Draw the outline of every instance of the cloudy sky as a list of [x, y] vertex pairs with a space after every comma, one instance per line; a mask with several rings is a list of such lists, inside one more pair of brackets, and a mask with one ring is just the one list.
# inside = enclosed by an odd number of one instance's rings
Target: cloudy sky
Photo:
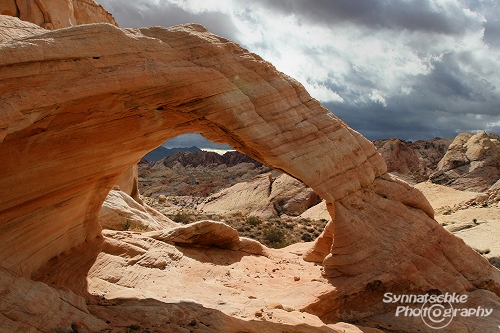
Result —
[[122, 27], [169, 26], [185, 23], [201, 23], [214, 33], [232, 40], [274, 64], [281, 71], [300, 81], [312, 95], [331, 111], [369, 139], [379, 139], [393, 137], [410, 140], [455, 136], [459, 132], [473, 132], [482, 130], [500, 133], [500, 5], [497, 0], [214, 0], [96, 0], [112, 13]]

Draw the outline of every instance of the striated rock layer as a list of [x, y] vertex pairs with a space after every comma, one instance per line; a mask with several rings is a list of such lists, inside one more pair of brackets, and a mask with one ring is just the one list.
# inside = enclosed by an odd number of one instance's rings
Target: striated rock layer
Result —
[[[385, 164], [371, 143], [352, 130], [309, 96], [297, 82], [278, 72], [268, 63], [231, 42], [208, 33], [203, 27], [197, 25], [136, 30], [120, 30], [108, 24], [80, 26], [56, 31], [37, 30], [28, 32], [19, 29], [19, 39], [2, 44], [1, 88], [5, 100], [0, 127], [1, 150], [11, 158], [2, 160], [2, 202], [0, 207], [7, 234], [15, 235], [15, 230], [24, 230], [27, 241], [8, 239], [3, 244], [7, 250], [2, 251], [3, 266], [27, 276], [46, 260], [79, 243], [101, 236], [97, 216], [103, 200], [118, 177], [146, 153], [169, 138], [188, 132], [199, 132], [213, 141], [230, 144], [235, 148], [272, 167], [286, 172], [310, 186], [326, 200], [332, 202], [371, 184], [375, 178], [385, 172]], [[16, 18], [2, 17], [15, 25]]]
[[265, 218], [282, 216], [284, 214], [290, 216], [298, 216], [313, 206], [321, 202], [317, 194], [298, 180], [284, 174], [274, 179], [271, 173], [267, 173], [258, 176], [248, 182], [239, 183], [216, 193], [211, 195], [198, 205], [197, 209], [208, 214], [222, 214], [226, 215], [237, 214], [242, 214], [246, 216], [256, 216]]
[[[0, 180], [0, 261], [2, 267], [27, 278], [52, 258], [77, 246], [99, 242], [102, 238], [98, 217], [103, 201], [120, 176], [146, 153], [170, 138], [185, 133], [196, 132], [215, 142], [227, 144], [261, 162], [301, 180], [325, 200], [332, 219], [305, 259], [323, 263], [325, 276], [333, 286], [302, 308], [329, 322], [360, 319], [392, 311], [392, 307], [381, 302], [383, 291], [402, 292], [452, 291], [463, 293], [481, 289], [497, 304], [500, 291], [500, 273], [477, 253], [438, 225], [428, 202], [418, 190], [386, 175], [386, 165], [372, 144], [333, 115], [309, 95], [300, 84], [278, 71], [270, 64], [229, 41], [211, 34], [199, 25], [121, 30], [110, 24], [95, 24], [50, 31], [2, 15], [0, 29], [4, 42], [0, 44], [0, 87], [2, 102], [0, 118], [0, 151], [5, 158], [0, 161], [2, 176]], [[395, 325], [405, 325], [403, 320], [392, 317]], [[97, 256], [84, 261], [90, 267]], [[108, 276], [111, 285], [118, 280]]]
[[24, 21], [31, 22], [49, 30], [58, 29], [83, 24], [107, 22], [119, 26], [111, 15], [104, 8], [92, 0], [67, 0], [63, 1], [59, 0], [3, 0], [0, 4], [0, 14], [17, 17]]

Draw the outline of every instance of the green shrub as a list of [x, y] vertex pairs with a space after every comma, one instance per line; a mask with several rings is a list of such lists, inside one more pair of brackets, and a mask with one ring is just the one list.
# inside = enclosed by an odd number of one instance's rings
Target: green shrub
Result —
[[178, 212], [174, 215], [173, 220], [174, 222], [186, 224], [190, 223], [190, 216], [187, 214], [182, 212]]
[[246, 222], [251, 225], [255, 226], [261, 224], [262, 222], [262, 221], [259, 217], [255, 216], [249, 216], [246, 218]]
[[303, 234], [302, 235], [301, 239], [306, 242], [309, 242], [313, 240], [313, 237], [307, 232], [306, 232]]
[[264, 239], [271, 243], [282, 243], [284, 240], [284, 235], [283, 231], [279, 229], [274, 227], [269, 227], [271, 228], [264, 229], [263, 233]]

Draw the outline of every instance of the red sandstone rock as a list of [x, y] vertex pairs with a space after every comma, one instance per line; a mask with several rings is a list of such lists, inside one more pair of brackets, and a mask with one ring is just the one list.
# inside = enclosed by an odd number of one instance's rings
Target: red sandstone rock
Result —
[[[319, 104], [296, 81], [277, 71], [272, 65], [232, 42], [209, 33], [201, 25], [121, 30], [110, 24], [85, 25], [50, 31], [21, 23], [16, 18], [1, 16], [0, 85], [3, 100], [0, 121], [0, 144], [2, 176], [0, 180], [0, 262], [7, 278], [0, 284], [3, 290], [16, 283], [31, 285], [28, 276], [84, 295], [106, 293], [106, 298], [90, 303], [91, 316], [82, 302], [78, 310], [59, 300], [72, 294], [54, 297], [49, 308], [59, 310], [61, 322], [49, 322], [48, 328], [38, 315], [50, 305], [36, 305], [35, 311], [23, 299], [22, 287], [13, 291], [18, 317], [10, 320], [11, 306], [2, 309], [0, 319], [23, 329], [29, 325], [36, 331], [49, 331], [59, 324], [63, 328], [78, 321], [99, 329], [104, 317], [124, 323], [145, 320], [156, 325], [156, 320], [176, 320], [177, 328], [193, 322], [187, 313], [203, 314], [213, 322], [217, 332], [232, 332], [236, 329], [259, 331], [339, 332], [338, 320], [365, 320], [372, 325], [381, 316], [393, 314], [393, 307], [380, 302], [384, 291], [421, 294], [430, 291], [464, 293], [498, 309], [500, 290], [500, 272], [468, 246], [436, 223], [426, 200], [410, 187], [385, 176], [387, 166], [372, 144]], [[97, 220], [102, 203], [122, 173], [167, 139], [188, 132], [198, 132], [215, 142], [227, 143], [263, 163], [303, 181], [325, 200], [332, 219], [310, 253], [323, 264], [323, 277], [319, 267], [283, 250], [267, 256], [252, 256], [232, 249], [178, 248], [153, 238], [125, 232], [102, 232]], [[215, 306], [213, 292], [231, 289], [227, 297], [238, 302], [220, 312], [187, 302], [177, 304], [155, 299], [162, 292], [153, 285], [154, 278], [168, 279], [179, 303], [182, 295], [195, 293], [206, 306]], [[249, 322], [236, 317], [249, 301], [250, 314], [267, 304], [269, 298], [293, 305], [292, 315], [285, 310], [262, 311], [263, 318], [283, 321], [274, 324]], [[477, 326], [457, 318], [453, 332], [484, 332], [498, 328], [494, 318]], [[188, 291], [182, 287], [186, 275], [193, 275], [192, 268], [211, 276], [211, 283], [204, 283], [200, 273]], [[392, 329], [417, 330], [423, 326], [407, 326], [394, 316], [383, 318]], [[44, 284], [38, 300], [59, 291]], [[267, 268], [279, 263], [284, 274], [276, 278]], [[300, 281], [293, 281], [293, 268], [302, 269]], [[235, 278], [227, 266], [239, 264]], [[117, 301], [115, 309], [100, 302]], [[256, 295], [250, 301], [245, 295]]]

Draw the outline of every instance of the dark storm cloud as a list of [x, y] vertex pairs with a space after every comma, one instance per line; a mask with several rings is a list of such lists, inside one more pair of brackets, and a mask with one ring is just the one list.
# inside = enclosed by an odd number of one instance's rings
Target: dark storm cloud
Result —
[[203, 12], [198, 14], [189, 12], [174, 4], [165, 1], [161, 1], [157, 4], [151, 1], [146, 0], [130, 2], [115, 0], [98, 0], [110, 13], [111, 12], [119, 24], [123, 28], [134, 28], [156, 26], [161, 26], [168, 27], [181, 24], [196, 23], [204, 25], [210, 32], [235, 41], [238, 30], [230, 17], [220, 12]]
[[448, 5], [444, 8], [434, 8], [432, 3], [428, 0], [403, 1], [399, 0], [357, 0], [353, 1], [339, 0], [255, 0], [270, 9], [279, 11], [288, 15], [297, 15], [311, 23], [320, 23], [330, 25], [336, 25], [340, 23], [350, 23], [371, 28], [404, 29], [412, 31], [422, 31], [447, 34], [462, 34], [472, 25], [476, 24], [476, 20], [466, 14], [457, 6]]
[[215, 149], [228, 150], [233, 149], [228, 145], [223, 145], [214, 143], [207, 140], [199, 134], [184, 134], [171, 139], [162, 145], [167, 148], [173, 148], [190, 147], [195, 146], [202, 149]]
[[[452, 59], [445, 59], [436, 63], [432, 72], [428, 75], [421, 75], [408, 82], [411, 86], [411, 92], [407, 94], [396, 94], [386, 98], [386, 106], [376, 102], [355, 103], [351, 102], [339, 103], [324, 103], [326, 107], [352, 127], [370, 139], [383, 139], [392, 137], [408, 140], [428, 139], [435, 137], [454, 137], [460, 132], [472, 132], [482, 130], [490, 132], [496, 132], [500, 131], [499, 111], [500, 101], [496, 88], [479, 76], [471, 74], [466, 75], [460, 71], [460, 66]], [[354, 98], [344, 98], [352, 101]], [[451, 55], [447, 58], [455, 58]]]
[[[436, 137], [454, 137], [460, 132], [472, 132], [485, 130], [489, 132], [500, 132], [500, 123], [497, 115], [478, 115], [472, 109], [469, 113], [463, 112], [459, 113], [452, 109], [460, 103], [448, 105], [448, 110], [441, 110], [429, 108], [419, 108], [415, 103], [408, 103], [407, 99], [402, 100], [390, 99], [386, 108], [377, 103], [366, 104], [362, 106], [342, 103], [325, 103], [324, 105], [354, 129], [358, 131], [371, 140], [379, 139], [396, 138], [413, 141], [422, 139], [426, 140]], [[493, 124], [485, 127], [485, 123]]]
[[496, 48], [500, 48], [500, 5], [494, 7], [488, 8], [485, 15], [487, 20], [484, 25], [485, 29], [484, 36], [484, 41], [492, 46]]
[[486, 20], [483, 25], [485, 30], [484, 31], [484, 41], [488, 44], [496, 48], [500, 47], [500, 5], [497, 0], [463, 0], [466, 6], [472, 10], [477, 11], [483, 13], [485, 20]]
[[[173, 0], [144, 0], [129, 2], [122, 0], [101, 0], [102, 5], [111, 12], [122, 27], [169, 26], [185, 23], [201, 23], [214, 33], [233, 40], [273, 62], [277, 68], [301, 81], [315, 97], [350, 126], [370, 139], [394, 137], [410, 140], [455, 136], [460, 131], [500, 131], [500, 100], [498, 72], [500, 68], [500, 58], [497, 51], [500, 46], [500, 7], [495, 0], [257, 0], [251, 2], [242, 0], [187, 1], [177, 2]], [[197, 146], [210, 148], [199, 135], [187, 135], [170, 141], [169, 146]], [[202, 5], [206, 8], [225, 8], [200, 11]]]

